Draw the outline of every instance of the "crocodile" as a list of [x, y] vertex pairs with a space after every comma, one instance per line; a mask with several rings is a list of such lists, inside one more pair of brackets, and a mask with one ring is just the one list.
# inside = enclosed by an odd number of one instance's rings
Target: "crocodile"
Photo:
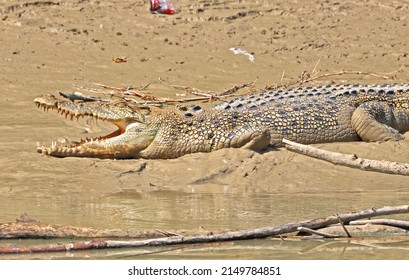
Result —
[[46, 110], [54, 109], [64, 116], [72, 119], [86, 116], [111, 122], [119, 128], [107, 135], [68, 144], [58, 144], [54, 141], [50, 147], [38, 146], [37, 151], [44, 154], [59, 157], [135, 158], [176, 158], [189, 153], [208, 152], [224, 148], [244, 148], [260, 151], [270, 146], [281, 147], [283, 138], [300, 143], [307, 144], [330, 142], [404, 140], [403, 132], [409, 131], [409, 84], [362, 85], [358, 84], [328, 84], [330, 85], [306, 86], [263, 91], [222, 102], [210, 108], [203, 108], [197, 105], [187, 106], [166, 106], [138, 105], [120, 102], [64, 100], [48, 94], [35, 98], [37, 106]]

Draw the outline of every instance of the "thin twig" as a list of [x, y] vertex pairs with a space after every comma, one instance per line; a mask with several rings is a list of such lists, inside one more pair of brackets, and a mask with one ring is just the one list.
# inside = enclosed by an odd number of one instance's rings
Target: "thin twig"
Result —
[[351, 238], [352, 237], [348, 230], [346, 228], [344, 224], [344, 223], [338, 215], [338, 219], [341, 226], [347, 235], [348, 238]]
[[341, 236], [335, 235], [324, 233], [304, 227], [298, 227], [297, 230], [301, 232], [305, 232], [308, 233], [313, 234], [327, 238], [337, 238]]
[[[176, 85], [171, 85], [173, 88], [181, 90], [185, 90], [187, 93], [199, 96], [202, 96], [212, 100], [218, 100], [222, 98], [220, 97], [229, 97], [231, 96], [241, 89], [254, 87], [256, 80], [252, 82], [239, 85], [235, 85], [219, 93], [213, 92], [211, 91], [205, 92], [198, 89], [186, 86]], [[242, 95], [249, 94], [247, 93], [246, 93]]]
[[158, 98], [150, 94], [145, 93], [145, 92], [133, 90], [125, 88], [120, 88], [106, 85], [98, 83], [93, 83], [96, 85], [105, 89], [115, 90], [116, 91], [114, 94], [133, 95], [138, 97], [144, 100], [157, 100]]
[[314, 76], [318, 74], [320, 72], [316, 70], [320, 62], [322, 57], [320, 57], [317, 62], [315, 66], [311, 72], [311, 76]]
[[179, 233], [167, 231], [158, 229], [156, 229], [156, 231], [168, 237], [175, 236], [183, 237], [183, 235], [179, 234]]
[[285, 74], [285, 70], [283, 70], [281, 77], [281, 78], [280, 82], [283, 83], [284, 78]]
[[139, 90], [142, 91], [146, 90], [151, 84], [152, 83], [148, 83], [145, 85], [140, 87]]
[[235, 93], [239, 90], [245, 88], [251, 88], [255, 86], [256, 80], [252, 82], [239, 85], [236, 85], [218, 94], [216, 94], [217, 97], [226, 96], [230, 96]]
[[325, 73], [318, 75], [319, 71], [316, 70], [320, 60], [318, 62], [310, 73], [302, 72], [298, 80], [289, 83], [269, 86], [265, 89], [270, 90], [280, 88], [285, 88], [293, 86], [300, 86], [307, 83], [325, 78], [336, 76], [351, 75], [362, 75], [374, 77], [379, 78], [386, 80], [391, 80], [395, 79], [397, 74], [403, 72], [408, 72], [408, 67], [404, 65], [398, 69], [387, 73], [376, 73], [367, 71], [345, 70], [334, 72]]
[[362, 71], [356, 71], [346, 70], [342, 70], [342, 71], [331, 73], [326, 73], [318, 75], [312, 76], [304, 81], [305, 82], [309, 82], [315, 80], [329, 77], [333, 76], [350, 75], [365, 75], [383, 79], [387, 80], [392, 78], [389, 76], [384, 75], [370, 72]]

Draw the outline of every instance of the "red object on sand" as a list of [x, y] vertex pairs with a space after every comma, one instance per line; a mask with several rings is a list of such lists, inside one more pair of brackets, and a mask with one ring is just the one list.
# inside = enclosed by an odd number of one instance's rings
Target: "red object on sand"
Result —
[[176, 13], [176, 10], [170, 0], [150, 0], [151, 7], [150, 8], [151, 13], [156, 13], [167, 14], [171, 15]]

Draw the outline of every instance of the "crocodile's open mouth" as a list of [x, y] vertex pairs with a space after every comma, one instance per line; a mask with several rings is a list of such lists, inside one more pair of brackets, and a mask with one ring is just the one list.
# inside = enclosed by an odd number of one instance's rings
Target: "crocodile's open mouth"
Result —
[[51, 149], [58, 146], [67, 147], [74, 147], [82, 145], [82, 144], [97, 141], [102, 141], [118, 136], [122, 134], [126, 131], [127, 122], [123, 120], [113, 120], [106, 118], [100, 116], [92, 113], [86, 113], [74, 112], [70, 110], [65, 109], [59, 106], [55, 106], [49, 105], [45, 103], [40, 102], [35, 98], [35, 102], [38, 108], [42, 109], [45, 111], [51, 110], [55, 111], [66, 119], [73, 121], [77, 120], [78, 121], [82, 118], [88, 118], [97, 120], [101, 120], [104, 122], [108, 122], [116, 126], [117, 128], [116, 130], [105, 135], [99, 136], [90, 136], [80, 140], [69, 141], [65, 138], [61, 138], [57, 140], [51, 142]]
[[102, 136], [93, 137], [74, 142], [68, 141], [53, 141], [50, 147], [38, 145], [37, 150], [40, 153], [60, 157], [74, 156], [81, 157], [120, 158], [132, 158], [139, 157], [139, 152], [143, 150], [150, 145], [156, 134], [156, 130], [151, 128], [144, 123], [146, 111], [142, 108], [137, 109], [128, 107], [126, 105], [116, 104], [111, 102], [95, 101], [86, 102], [82, 101], [75, 102], [71, 100], [62, 99], [58, 99], [54, 96], [49, 94], [35, 98], [34, 103], [40, 108], [46, 111], [53, 110], [63, 116], [72, 120], [85, 117], [105, 121], [111, 123], [118, 128], [114, 131]]

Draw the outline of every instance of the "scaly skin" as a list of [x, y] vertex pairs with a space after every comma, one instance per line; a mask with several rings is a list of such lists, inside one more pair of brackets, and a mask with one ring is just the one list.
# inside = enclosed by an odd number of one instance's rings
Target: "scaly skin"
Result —
[[76, 117], [89, 116], [109, 121], [118, 126], [118, 130], [109, 135], [88, 141], [83, 141], [70, 146], [38, 147], [38, 152], [57, 157], [75, 156], [81, 157], [116, 158], [175, 158], [189, 153], [208, 152], [227, 147], [237, 148], [242, 147], [258, 151], [270, 146], [282, 146], [282, 138], [305, 144], [328, 142], [357, 141], [357, 140], [374, 141], [399, 140], [404, 138], [401, 133], [409, 131], [409, 84], [396, 84], [392, 85], [334, 85], [293, 88], [261, 92], [256, 94], [235, 99], [217, 105], [210, 109], [203, 109], [197, 106], [185, 112], [172, 106], [164, 108], [122, 105], [111, 102], [75, 102], [57, 99], [50, 94], [34, 99], [37, 105], [45, 109], [54, 109], [66, 116]]

